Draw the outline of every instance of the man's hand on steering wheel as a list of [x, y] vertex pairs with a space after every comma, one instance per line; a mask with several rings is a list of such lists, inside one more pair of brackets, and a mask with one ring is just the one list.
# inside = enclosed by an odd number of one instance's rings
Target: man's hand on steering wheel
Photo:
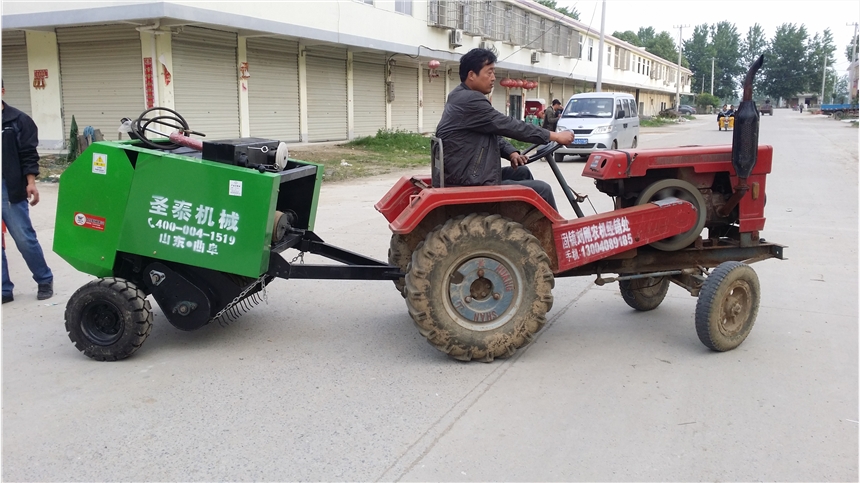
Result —
[[519, 166], [523, 166], [527, 164], [529, 160], [529, 157], [521, 154], [519, 152], [515, 152], [510, 155], [510, 161], [511, 167], [516, 168]]
[[573, 143], [574, 137], [574, 133], [571, 131], [560, 131], [556, 132], [550, 132], [550, 141], [553, 141], [563, 145], [568, 145]]

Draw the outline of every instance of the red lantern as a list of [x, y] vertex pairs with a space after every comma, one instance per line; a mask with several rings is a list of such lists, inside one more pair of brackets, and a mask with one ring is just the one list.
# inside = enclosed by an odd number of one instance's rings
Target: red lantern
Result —
[[516, 87], [522, 88], [524, 85], [524, 81], [522, 79], [518, 79], [517, 81], [516, 79]]
[[431, 69], [436, 69], [441, 65], [439, 61], [437, 60], [430, 60], [428, 63], [428, 67]]
[[506, 78], [504, 78], [499, 81], [499, 85], [503, 87], [508, 87], [508, 79]]
[[535, 81], [528, 81], [528, 87], [526, 87], [530, 90], [536, 88], [537, 84]]
[[524, 84], [524, 88], [527, 90], [531, 90], [533, 87], [533, 82], [529, 80], [526, 80]]

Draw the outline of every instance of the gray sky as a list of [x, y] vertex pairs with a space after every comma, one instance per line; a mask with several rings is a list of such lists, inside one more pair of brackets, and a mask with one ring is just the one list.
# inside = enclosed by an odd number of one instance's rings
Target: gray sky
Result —
[[[860, 3], [855, 0], [764, 0], [753, 1], [729, 0], [716, 1], [708, 0], [606, 0], [605, 34], [611, 34], [615, 31], [631, 30], [635, 32], [641, 27], [653, 27], [657, 32], [668, 31], [678, 43], [678, 25], [690, 25], [683, 29], [684, 40], [689, 40], [695, 26], [703, 23], [712, 24], [725, 20], [734, 23], [742, 40], [751, 26], [756, 22], [761, 25], [767, 38], [771, 38], [780, 24], [787, 23], [804, 24], [810, 36], [830, 28], [836, 47], [836, 69], [839, 75], [844, 75], [849, 64], [844, 55], [845, 46], [849, 44], [854, 31], [853, 22], [860, 22]], [[556, 0], [559, 7], [574, 6], [580, 13], [580, 21], [592, 26], [595, 31], [600, 32], [602, 0]]]

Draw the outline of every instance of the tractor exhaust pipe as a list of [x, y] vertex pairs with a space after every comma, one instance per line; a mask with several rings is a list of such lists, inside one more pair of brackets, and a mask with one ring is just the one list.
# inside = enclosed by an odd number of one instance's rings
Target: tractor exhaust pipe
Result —
[[745, 77], [742, 100], [734, 115], [734, 122], [732, 152], [732, 165], [739, 179], [738, 184], [735, 188], [735, 192], [723, 207], [718, 210], [718, 214], [723, 217], [728, 216], [737, 205], [749, 189], [746, 181], [755, 166], [757, 159], [759, 127], [760, 116], [757, 108], [752, 98], [753, 83], [755, 75], [763, 64], [765, 55], [761, 55], [750, 67]]

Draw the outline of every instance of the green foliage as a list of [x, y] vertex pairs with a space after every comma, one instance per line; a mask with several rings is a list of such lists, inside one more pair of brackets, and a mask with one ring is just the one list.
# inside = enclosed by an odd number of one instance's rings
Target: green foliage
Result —
[[725, 20], [711, 27], [711, 40], [715, 55], [714, 95], [726, 99], [734, 99], [736, 96], [735, 91], [737, 86], [736, 79], [747, 70], [740, 65], [740, 45], [739, 36], [735, 25]]
[[[694, 73], [692, 80], [691, 89], [692, 92], [710, 91], [710, 76], [712, 64], [711, 60], [715, 55], [713, 46], [710, 42], [709, 28], [708, 24], [702, 24], [694, 27], [692, 38], [683, 42], [684, 55], [690, 64], [690, 68]], [[706, 74], [704, 77], [704, 85], [702, 85], [703, 80], [702, 73]]]
[[711, 106], [715, 108], [719, 108], [721, 104], [720, 98], [717, 97], [708, 93], [704, 93], [697, 95], [695, 101], [697, 108], [700, 108], [704, 110], [707, 106]]
[[[741, 60], [741, 66], [748, 68], [757, 60], [759, 56], [765, 53], [769, 47], [769, 43], [765, 36], [763, 29], [757, 22], [748, 31], [740, 46]], [[764, 83], [761, 75], [757, 75], [754, 80], [753, 87], [754, 94], [764, 94]], [[767, 57], [764, 62], [768, 62]]]
[[70, 129], [69, 140], [68, 152], [66, 162], [70, 163], [74, 161], [78, 155], [79, 146], [78, 145], [78, 137], [79, 133], [78, 128], [74, 115], [72, 117]]
[[790, 98], [808, 89], [808, 77], [804, 75], [806, 68], [805, 62], [806, 56], [806, 41], [808, 37], [805, 26], [798, 27], [794, 24], [785, 23], [778, 27], [772, 40], [761, 72], [765, 92], [773, 98]]
[[401, 130], [388, 130], [380, 129], [375, 136], [360, 137], [346, 144], [347, 146], [356, 147], [362, 147], [369, 150], [379, 152], [406, 152], [410, 154], [429, 154], [430, 140], [426, 137], [417, 133]]
[[805, 76], [811, 92], [821, 92], [821, 87], [822, 79], [825, 79], [823, 98], [826, 99], [832, 96], [833, 88], [837, 79], [837, 75], [833, 67], [836, 60], [834, 54], [837, 50], [831, 33], [829, 29], [825, 29], [822, 34], [816, 33], [807, 43], [806, 47]]
[[578, 10], [574, 7], [558, 7], [556, 0], [535, 0], [540, 4], [557, 11], [562, 14], [576, 20], [580, 20], [579, 14]]
[[615, 31], [612, 36], [620, 40], [624, 41], [633, 45], [641, 47], [642, 45], [640, 40], [636, 33], [630, 30], [623, 32]]
[[860, 43], [860, 34], [854, 38], [853, 44], [849, 43], [846, 47], [844, 52], [847, 60], [853, 62], [855, 54], [855, 50], [857, 47], [859, 41]]
[[650, 119], [640, 119], [640, 127], [657, 127], [676, 122], [664, 117], [655, 117]]

